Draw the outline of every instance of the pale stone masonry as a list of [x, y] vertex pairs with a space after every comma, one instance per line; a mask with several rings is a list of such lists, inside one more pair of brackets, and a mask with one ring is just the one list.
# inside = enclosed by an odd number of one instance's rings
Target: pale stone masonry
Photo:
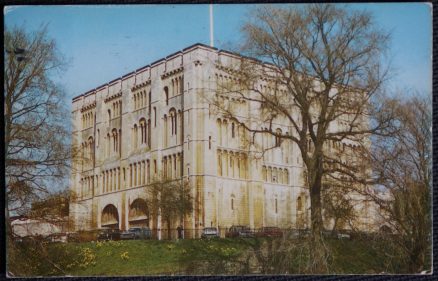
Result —
[[[282, 141], [281, 145], [264, 153], [262, 158], [253, 157], [261, 152], [248, 150], [243, 144], [248, 137], [246, 132], [234, 122], [215, 115], [204, 97], [214, 93], [221, 75], [220, 65], [225, 65], [236, 55], [200, 44], [196, 44], [74, 98], [72, 108], [73, 128], [72, 141], [73, 147], [81, 147], [82, 159], [74, 161], [71, 178], [71, 188], [78, 198], [71, 202], [70, 213], [77, 229], [93, 229], [109, 226], [124, 230], [134, 225], [148, 225], [160, 237], [168, 232], [156, 230], [166, 227], [161, 220], [150, 215], [146, 200], [148, 184], [155, 178], [166, 177], [188, 181], [194, 200], [193, 212], [184, 219], [183, 225], [186, 237], [199, 237], [199, 230], [211, 226], [224, 228], [239, 224], [257, 228], [264, 226], [278, 226], [284, 228], [304, 228], [308, 226], [310, 217], [308, 192], [303, 183], [303, 166], [298, 147], [290, 141]], [[259, 137], [258, 141], [265, 147], [275, 142], [275, 138]], [[278, 129], [289, 130], [284, 124], [278, 124]], [[182, 223], [175, 217], [174, 228]]]

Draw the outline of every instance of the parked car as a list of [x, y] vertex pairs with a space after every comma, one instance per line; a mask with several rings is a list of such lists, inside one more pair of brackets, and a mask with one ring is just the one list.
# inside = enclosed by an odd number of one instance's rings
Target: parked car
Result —
[[98, 241], [103, 241], [116, 240], [120, 240], [120, 231], [121, 230], [117, 229], [104, 228], [99, 230], [97, 238]]
[[225, 236], [230, 238], [237, 237], [254, 237], [254, 234], [248, 226], [244, 226], [240, 225], [234, 226], [235, 225], [231, 226]]
[[55, 233], [50, 235], [49, 234], [46, 238], [46, 241], [52, 243], [58, 242], [61, 243], [67, 243], [68, 239], [68, 237], [66, 233]]
[[203, 229], [201, 236], [201, 238], [219, 238], [219, 233], [217, 228], [215, 227], [207, 227]]
[[79, 233], [75, 232], [71, 232], [67, 233], [67, 241], [70, 242], [80, 242], [80, 238]]
[[133, 227], [126, 231], [123, 231], [120, 235], [120, 239], [125, 240], [134, 239], [132, 240], [141, 239], [150, 239], [152, 235], [151, 230], [147, 227]]
[[283, 232], [280, 228], [276, 227], [272, 227], [266, 226], [268, 227], [263, 227], [258, 230], [255, 234], [258, 237], [265, 237], [278, 238], [283, 237]]

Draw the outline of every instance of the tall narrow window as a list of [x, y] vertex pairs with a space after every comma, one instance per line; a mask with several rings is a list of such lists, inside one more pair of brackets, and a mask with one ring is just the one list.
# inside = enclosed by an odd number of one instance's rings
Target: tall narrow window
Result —
[[235, 125], [233, 121], [232, 123], [231, 129], [232, 131], [232, 138], [236, 137], [235, 136]]
[[168, 105], [169, 97], [169, 93], [167, 85], [165, 88], [164, 86], [165, 97], [166, 105]]
[[156, 127], [156, 122], [157, 118], [155, 117], [157, 116], [156, 107], [154, 107], [154, 127]]
[[209, 136], [209, 148], [211, 151], [211, 136]]
[[151, 107], [152, 100], [151, 97], [151, 91], [149, 91], [149, 107], [148, 105], [149, 109], [149, 113], [150, 115]]
[[278, 213], [278, 204], [276, 203], [278, 203], [276, 198], [275, 200], [275, 213]]
[[231, 210], [234, 210], [234, 200], [235, 199], [231, 198]]

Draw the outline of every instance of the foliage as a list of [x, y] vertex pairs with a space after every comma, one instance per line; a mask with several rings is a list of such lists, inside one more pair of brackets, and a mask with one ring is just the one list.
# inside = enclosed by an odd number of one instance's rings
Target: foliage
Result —
[[187, 214], [191, 213], [193, 207], [192, 202], [193, 202], [190, 188], [188, 182], [183, 182], [180, 180], [157, 180], [153, 181], [147, 191], [148, 193], [148, 204], [152, 211], [153, 217], [158, 218], [158, 213], [167, 224], [167, 229], [168, 231], [167, 236], [170, 240], [171, 234], [171, 223], [181, 223]]

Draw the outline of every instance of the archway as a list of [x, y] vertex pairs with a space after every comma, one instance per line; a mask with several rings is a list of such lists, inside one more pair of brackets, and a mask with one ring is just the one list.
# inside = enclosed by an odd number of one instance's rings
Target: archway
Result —
[[110, 204], [103, 209], [102, 214], [101, 221], [101, 225], [102, 227], [106, 227], [118, 229], [119, 227], [119, 218], [117, 209], [114, 205]]
[[149, 225], [149, 213], [146, 201], [143, 199], [139, 198], [135, 200], [134, 200], [130, 206], [128, 219], [130, 228], [131, 227], [135, 226], [142, 227], [148, 227]]

